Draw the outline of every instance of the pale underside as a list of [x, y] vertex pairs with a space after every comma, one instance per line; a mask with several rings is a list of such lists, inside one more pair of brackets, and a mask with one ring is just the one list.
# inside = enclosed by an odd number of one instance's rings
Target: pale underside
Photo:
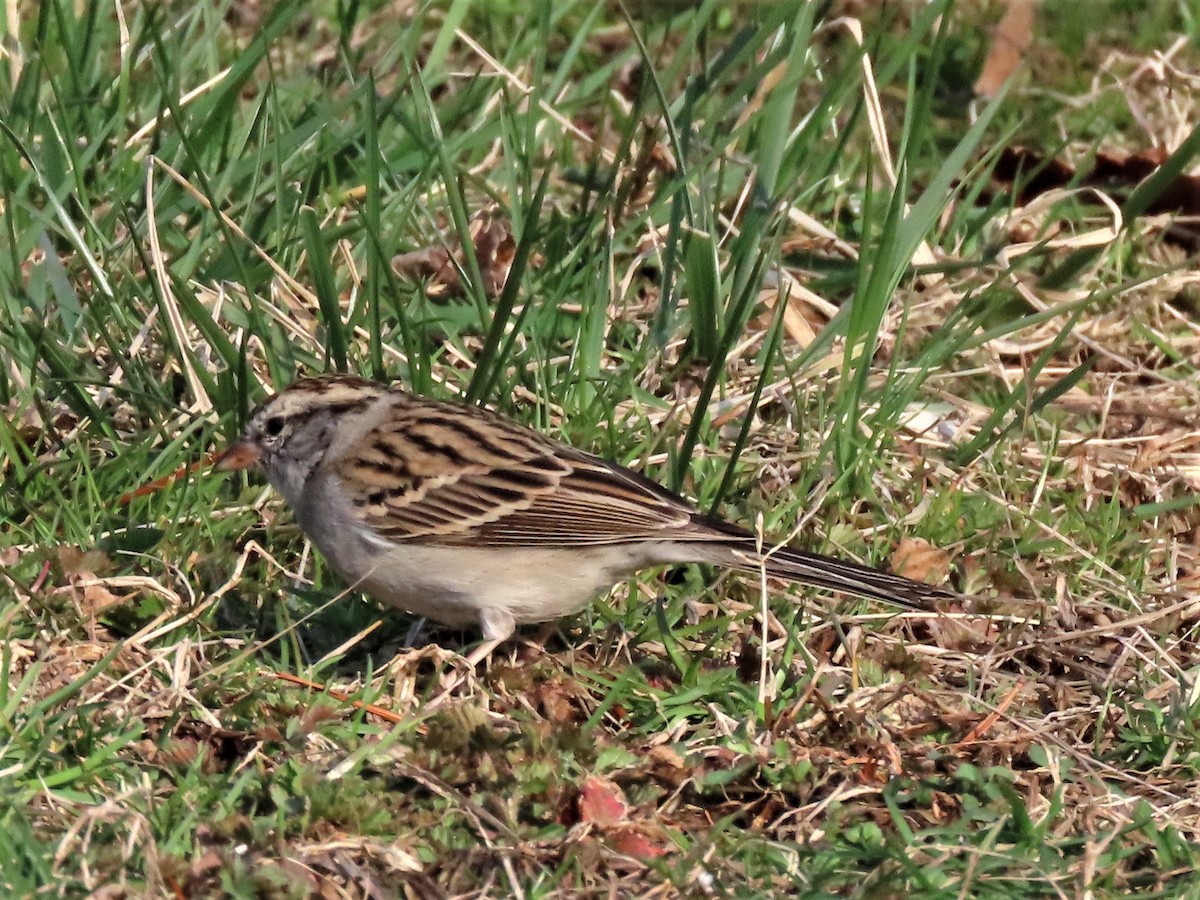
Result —
[[481, 626], [486, 638], [506, 638], [516, 624], [547, 621], [581, 610], [589, 601], [635, 570], [662, 562], [710, 560], [710, 552], [684, 544], [728, 541], [732, 533], [703, 527], [686, 502], [629, 471], [551, 441], [534, 432], [486, 413], [464, 418], [457, 407], [408, 406], [407, 395], [385, 395], [364, 417], [365, 427], [344, 448], [334, 445], [294, 505], [301, 525], [333, 565], [350, 583], [385, 602], [452, 626]]
[[289, 412], [298, 424], [286, 447], [266, 462], [269, 476], [295, 511], [301, 527], [348, 582], [387, 603], [452, 626], [480, 626], [488, 639], [506, 638], [517, 624], [547, 621], [579, 610], [597, 595], [640, 568], [663, 563], [704, 562], [753, 571], [762, 566], [772, 576], [920, 608], [954, 593], [863, 566], [789, 548], [761, 554], [753, 534], [697, 511], [686, 500], [623, 467], [549, 439], [487, 410], [429, 400], [357, 380], [305, 382], [281, 395], [256, 416], [249, 440], [265, 441], [263, 430]]

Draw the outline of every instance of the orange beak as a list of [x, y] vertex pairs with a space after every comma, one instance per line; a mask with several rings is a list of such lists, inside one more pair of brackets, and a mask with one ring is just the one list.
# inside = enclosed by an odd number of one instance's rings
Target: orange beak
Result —
[[238, 440], [223, 451], [212, 462], [213, 468], [222, 471], [231, 471], [247, 469], [255, 465], [260, 461], [261, 455], [259, 448], [245, 440]]

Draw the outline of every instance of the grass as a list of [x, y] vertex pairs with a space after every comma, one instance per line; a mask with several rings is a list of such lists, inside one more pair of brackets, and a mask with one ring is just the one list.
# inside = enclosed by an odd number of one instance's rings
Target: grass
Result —
[[[848, 22], [841, 4], [510, 4], [126, 6], [12, 2], [0, 90], [0, 405], [0, 893], [202, 896], [404, 895], [1045, 896], [1180, 895], [1195, 889], [1197, 729], [1196, 289], [1191, 246], [1145, 210], [1170, 179], [1029, 199], [989, 178], [999, 148], [1015, 144], [1083, 164], [1094, 149], [1169, 148], [1168, 175], [1194, 165], [1194, 51], [1194, 18], [1182, 3], [1142, 17], [1123, 4], [1046, 6], [1022, 75], [993, 103], [968, 105], [997, 9], [974, 3], [865, 6]], [[123, 504], [117, 497], [200, 459], [237, 432], [250, 406], [298, 373], [343, 369], [401, 381], [426, 394], [471, 398], [679, 488], [717, 512], [816, 549], [938, 579], [994, 600], [938, 615], [894, 612], [697, 569], [644, 573], [542, 637], [526, 633], [473, 673], [457, 653], [477, 636], [433, 629], [433, 643], [409, 648], [410, 619], [343, 589], [261, 482], [200, 473]], [[1153, 79], [1137, 67], [1170, 50]]]

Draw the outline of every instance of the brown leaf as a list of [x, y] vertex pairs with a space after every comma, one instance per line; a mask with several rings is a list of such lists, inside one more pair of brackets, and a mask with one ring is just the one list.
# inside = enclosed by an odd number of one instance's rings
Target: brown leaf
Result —
[[63, 573], [68, 576], [81, 576], [94, 577], [93, 573], [101, 573], [111, 569], [111, 560], [103, 551], [96, 549], [84, 551], [78, 548], [69, 546], [59, 546], [56, 551], [60, 567]]
[[[399, 276], [427, 282], [426, 290], [431, 298], [449, 298], [463, 296], [466, 292], [459, 273], [467, 269], [461, 242], [451, 240], [444, 244], [439, 244], [395, 256], [391, 262], [393, 271]], [[486, 211], [475, 218], [468, 227], [483, 282], [482, 287], [486, 296], [492, 298], [499, 296], [505, 286], [515, 258], [516, 242], [507, 224]], [[530, 261], [535, 265], [541, 261], [539, 256]]]
[[[784, 329], [790, 340], [800, 348], [806, 348], [816, 340], [816, 332], [805, 312], [810, 309], [801, 297], [791, 292], [787, 298], [784, 314]], [[780, 299], [780, 291], [776, 289], [768, 289], [760, 292], [760, 303], [770, 310], [774, 310]]]
[[538, 685], [535, 691], [536, 702], [543, 714], [549, 721], [562, 724], [577, 721], [580, 717], [573, 702], [574, 694], [569, 685], [562, 679], [552, 679]]
[[[1157, 170], [1167, 158], [1166, 150], [1157, 147], [1135, 153], [1098, 149], [1090, 170], [1079, 169], [1060, 158], [1047, 158], [1037, 151], [1022, 147], [1006, 147], [1000, 153], [993, 171], [993, 178], [1004, 184], [1021, 183], [1021, 190], [1017, 197], [1018, 202], [1026, 203], [1051, 190], [1076, 186], [1102, 189], [1120, 199]], [[1150, 204], [1145, 214], [1179, 213], [1191, 216], [1200, 215], [1200, 176], [1189, 174], [1177, 175]]]
[[612, 832], [609, 836], [607, 842], [611, 848], [617, 852], [637, 859], [648, 860], [657, 858], [666, 854], [668, 850], [652, 842], [648, 836], [640, 829], [634, 826], [622, 826]]
[[85, 614], [91, 616], [99, 615], [107, 608], [122, 602], [128, 598], [113, 594], [101, 580], [84, 579], [82, 590], [82, 607]]
[[675, 749], [666, 745], [658, 745], [651, 748], [645, 755], [649, 770], [655, 777], [676, 787], [687, 777], [687, 771], [684, 759]]
[[901, 541], [892, 555], [892, 568], [895, 573], [911, 580], [930, 583], [941, 583], [948, 576], [950, 568], [950, 558], [948, 553], [919, 538], [906, 538]]
[[194, 763], [203, 751], [202, 746], [198, 741], [191, 737], [171, 738], [155, 755], [155, 761], [159, 763], [168, 763], [180, 768], [185, 769]]
[[954, 619], [946, 617], [932, 617], [924, 623], [929, 635], [928, 641], [941, 649], [969, 652], [981, 651], [995, 640], [995, 625], [988, 619]]
[[974, 86], [976, 95], [985, 98], [993, 97], [1020, 65], [1032, 39], [1035, 8], [1035, 0], [1008, 0], [1008, 7], [993, 36], [992, 43], [981, 73]]
[[628, 807], [620, 788], [613, 781], [597, 776], [590, 776], [581, 787], [578, 802], [578, 812], [580, 821], [605, 826], [615, 825], [623, 821], [627, 815]]

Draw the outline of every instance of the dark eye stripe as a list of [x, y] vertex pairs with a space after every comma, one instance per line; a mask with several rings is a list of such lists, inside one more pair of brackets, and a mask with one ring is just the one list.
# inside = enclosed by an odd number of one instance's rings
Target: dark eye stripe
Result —
[[[322, 405], [322, 408], [329, 411], [333, 415], [339, 415], [362, 408], [366, 407], [370, 404], [361, 400], [350, 400], [327, 405]], [[372, 396], [371, 401], [375, 400]]]

